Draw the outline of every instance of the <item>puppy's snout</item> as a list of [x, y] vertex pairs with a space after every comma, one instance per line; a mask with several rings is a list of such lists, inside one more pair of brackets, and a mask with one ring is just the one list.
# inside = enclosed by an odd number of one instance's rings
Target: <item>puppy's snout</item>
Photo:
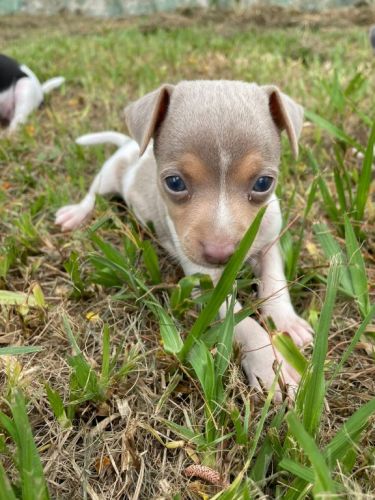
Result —
[[202, 242], [203, 250], [203, 257], [207, 263], [215, 265], [222, 265], [226, 264], [234, 252], [235, 248], [235, 244], [231, 242], [222, 242], [224, 243], [216, 242]]

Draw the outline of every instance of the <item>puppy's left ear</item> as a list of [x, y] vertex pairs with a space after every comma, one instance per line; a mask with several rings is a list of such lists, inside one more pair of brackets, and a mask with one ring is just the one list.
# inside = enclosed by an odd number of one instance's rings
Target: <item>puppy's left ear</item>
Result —
[[129, 104], [124, 111], [126, 123], [132, 137], [138, 142], [140, 149], [140, 156], [144, 153], [149, 142], [165, 118], [167, 113], [170, 99], [174, 86], [169, 84], [164, 84], [156, 90], [147, 94], [136, 101]]
[[298, 142], [301, 132], [303, 124], [303, 107], [298, 104], [288, 96], [280, 91], [276, 86], [271, 85], [262, 86], [267, 93], [269, 100], [269, 109], [272, 117], [276, 125], [280, 131], [286, 130], [292, 151], [295, 158], [298, 156]]

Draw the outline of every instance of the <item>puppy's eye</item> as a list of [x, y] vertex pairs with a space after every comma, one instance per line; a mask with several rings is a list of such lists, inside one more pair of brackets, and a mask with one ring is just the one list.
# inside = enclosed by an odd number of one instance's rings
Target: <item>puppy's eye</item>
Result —
[[174, 192], [182, 192], [187, 190], [185, 183], [181, 177], [176, 175], [177, 176], [169, 176], [165, 178], [165, 182], [169, 190], [173, 191]]
[[262, 176], [257, 179], [257, 180], [253, 186], [252, 191], [253, 191], [257, 193], [264, 193], [268, 191], [271, 187], [274, 181], [273, 177], [267, 176]]

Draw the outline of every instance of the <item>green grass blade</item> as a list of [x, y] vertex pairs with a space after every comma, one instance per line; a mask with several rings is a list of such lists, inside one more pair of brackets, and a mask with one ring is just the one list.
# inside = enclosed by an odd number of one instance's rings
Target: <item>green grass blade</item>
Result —
[[314, 440], [301, 423], [296, 416], [294, 412], [289, 412], [286, 417], [286, 419], [290, 431], [310, 460], [314, 475], [314, 494], [334, 494], [336, 489], [333, 481], [331, 477], [329, 469], [325, 461]]
[[143, 260], [150, 277], [153, 284], [158, 284], [162, 281], [158, 257], [154, 248], [149, 240], [147, 240], [142, 243], [143, 254]]
[[183, 377], [183, 376], [180, 372], [176, 370], [171, 377], [167, 387], [166, 388], [163, 392], [158, 402], [157, 403], [155, 410], [155, 415], [158, 415], [163, 407], [168, 403], [173, 393], [178, 385], [181, 381]]
[[334, 305], [340, 278], [340, 269], [341, 263], [338, 256], [332, 259], [328, 277], [326, 296], [320, 316], [316, 333], [314, 340], [314, 346], [311, 364], [311, 371], [306, 378], [304, 384], [303, 420], [304, 426], [311, 435], [315, 434], [320, 421], [326, 389], [324, 374], [324, 366], [326, 358], [328, 345], [328, 336], [332, 319]]
[[28, 354], [39, 352], [43, 350], [41, 347], [33, 346], [10, 346], [6, 347], [0, 348], [0, 356], [7, 355], [14, 356]]
[[[326, 224], [321, 223], [317, 223], [313, 225], [313, 230], [322, 248], [326, 258], [331, 259], [336, 255], [340, 255], [344, 264], [344, 255], [340, 246], [331, 233], [328, 228]], [[355, 290], [352, 281], [352, 277], [350, 271], [347, 266], [343, 266], [341, 273], [341, 277], [340, 282], [343, 289], [347, 295], [354, 298], [355, 296]]]
[[8, 478], [1, 462], [0, 460], [0, 491], [1, 499], [4, 500], [17, 500], [17, 498], [14, 493], [12, 487]]
[[289, 458], [285, 457], [279, 463], [279, 468], [287, 471], [291, 473], [295, 476], [309, 483], [313, 484], [315, 479], [314, 473], [312, 469], [306, 466], [300, 464]]
[[355, 202], [356, 208], [356, 220], [363, 220], [366, 205], [370, 191], [371, 182], [372, 178], [372, 171], [374, 154], [375, 140], [375, 120], [373, 122], [368, 142], [362, 166], [361, 172], [359, 177]]
[[63, 316], [63, 322], [65, 331], [68, 337], [68, 339], [73, 349], [76, 354], [81, 354], [82, 352], [77, 343], [75, 337], [73, 333], [68, 319], [66, 315], [64, 313]]
[[154, 312], [159, 318], [160, 333], [165, 351], [171, 354], [177, 354], [182, 350], [183, 344], [180, 334], [177, 329], [173, 320], [164, 309], [160, 306], [151, 306]]
[[231, 408], [230, 412], [230, 416], [234, 426], [236, 439], [236, 443], [242, 445], [246, 445], [248, 437], [246, 432], [245, 431], [243, 423], [238, 408], [235, 406]]
[[213, 410], [213, 402], [216, 398], [218, 386], [218, 382], [215, 377], [215, 372], [214, 361], [210, 352], [202, 341], [198, 341], [194, 347], [194, 354], [190, 353], [188, 359], [195, 372], [198, 379], [199, 380], [205, 396], [206, 402], [209, 406]]
[[308, 365], [308, 363], [306, 359], [301, 352], [296, 346], [291, 338], [287, 333], [283, 332], [279, 332], [272, 336], [272, 343], [277, 350], [281, 353], [286, 362], [290, 364], [301, 376]]
[[230, 360], [233, 348], [234, 324], [234, 305], [236, 298], [236, 287], [234, 287], [233, 293], [230, 301], [230, 305], [227, 312], [225, 319], [221, 326], [220, 331], [220, 339], [216, 346], [217, 352], [215, 358], [215, 371], [217, 379], [222, 379], [223, 376], [228, 367]]
[[251, 470], [250, 476], [255, 482], [259, 482], [265, 479], [268, 468], [272, 459], [274, 453], [274, 449], [270, 435], [272, 431], [278, 433], [283, 421], [285, 414], [286, 404], [285, 402], [273, 418], [271, 422], [268, 430], [267, 435], [262, 444], [259, 450], [254, 464]]
[[375, 412], [375, 398], [370, 401], [358, 409], [344, 424], [341, 429], [337, 432], [335, 436], [326, 447], [324, 451], [324, 454], [331, 467], [335, 465], [337, 461], [341, 460], [345, 455], [348, 449], [363, 431], [369, 423], [369, 419]]
[[173, 290], [170, 296], [170, 306], [173, 311], [179, 313], [185, 302], [191, 299], [191, 293], [195, 287], [199, 287], [200, 281], [199, 276], [195, 275], [183, 277], [178, 283]]
[[309, 110], [305, 110], [305, 118], [311, 121], [321, 128], [327, 131], [331, 135], [335, 138], [347, 144], [356, 148], [362, 152], [363, 148], [360, 143], [359, 143], [354, 139], [348, 135], [341, 129], [317, 114]]
[[364, 85], [366, 84], [367, 80], [366, 76], [362, 73], [358, 71], [349, 81], [344, 90], [344, 96], [349, 97], [356, 93], [363, 88]]
[[304, 500], [309, 497], [308, 495], [312, 488], [312, 483], [306, 483], [306, 481], [302, 479], [297, 477], [289, 486], [288, 490], [286, 492], [283, 497], [283, 500]]
[[279, 367], [269, 391], [258, 422], [253, 440], [244, 466], [235, 479], [225, 491], [214, 496], [212, 500], [217, 499], [222, 499], [229, 500], [233, 498], [242, 498], [243, 496], [240, 497], [236, 496], [245, 475], [250, 466], [251, 462], [253, 458], [262, 432], [275, 391], [279, 375], [280, 369]]
[[253, 458], [262, 432], [264, 427], [265, 421], [267, 417], [270, 406], [275, 393], [276, 387], [280, 373], [280, 365], [276, 372], [274, 380], [270, 388], [260, 416], [250, 450], [248, 455], [247, 462], [251, 462]]
[[304, 241], [305, 228], [306, 226], [305, 222], [313, 206], [317, 191], [318, 183], [317, 179], [314, 179], [310, 187], [304, 211], [303, 218], [300, 225], [300, 229], [297, 241], [295, 242], [293, 246], [291, 262], [289, 264], [289, 276], [287, 276], [287, 281], [291, 281], [295, 280], [297, 273], [297, 268], [300, 256], [301, 251]]
[[[304, 491], [310, 484], [314, 484], [315, 477], [312, 469], [304, 465], [298, 463], [288, 457], [284, 457], [279, 463], [279, 467], [293, 474], [298, 480], [302, 480], [300, 483], [300, 490]], [[335, 481], [332, 481], [336, 489], [340, 489], [340, 484]], [[305, 498], [304, 494], [299, 498]]]
[[90, 238], [103, 254], [104, 259], [97, 255], [92, 255], [89, 260], [95, 265], [96, 269], [100, 272], [108, 268], [112, 271], [110, 274], [114, 274], [114, 278], [117, 279], [120, 277], [122, 282], [128, 284], [134, 292], [138, 294], [142, 291], [144, 293], [148, 291], [148, 287], [146, 285], [139, 277], [139, 273], [137, 273], [135, 268], [131, 266], [126, 257], [114, 247], [104, 241], [95, 234], [91, 234]]
[[21, 479], [22, 491], [22, 500], [45, 500], [49, 499], [49, 495], [43, 472], [43, 468], [37, 450], [33, 437], [29, 421], [27, 416], [27, 412], [24, 398], [22, 394], [19, 390], [15, 390], [12, 397], [11, 406], [12, 415], [19, 439], [17, 452], [19, 461], [19, 470]]
[[82, 400], [99, 399], [103, 396], [99, 383], [97, 375], [88, 363], [84, 358], [82, 354], [68, 358], [68, 362], [73, 370], [73, 376], [79, 387], [83, 392], [82, 396]]
[[321, 245], [326, 257], [330, 259], [335, 255], [342, 253], [340, 246], [331, 233], [327, 225], [323, 223], [314, 223], [313, 228], [314, 232], [318, 240]]
[[78, 298], [82, 296], [85, 290], [85, 285], [84, 281], [81, 276], [79, 256], [77, 252], [72, 251], [68, 259], [64, 264], [65, 269], [69, 275], [74, 289], [72, 295]]
[[231, 291], [236, 276], [241, 267], [250, 247], [254, 241], [263, 217], [267, 207], [262, 207], [259, 211], [252, 224], [245, 234], [240, 244], [227, 264], [221, 277], [213, 292], [209, 301], [200, 314], [185, 340], [184, 345], [179, 355], [180, 360], [183, 361], [194, 344], [201, 336], [208, 325], [215, 317], [221, 305]]
[[352, 226], [347, 216], [344, 216], [345, 234], [345, 240], [349, 270], [356, 300], [362, 316], [363, 317], [369, 312], [370, 306], [370, 302], [367, 278], [365, 263], [361, 253], [361, 250], [357, 240]]
[[193, 443], [198, 446], [205, 446], [205, 439], [202, 434], [198, 434], [193, 431], [187, 427], [177, 424], [169, 420], [163, 420], [162, 418], [161, 422], [169, 428], [176, 434], [189, 442]]
[[354, 335], [348, 347], [343, 354], [338, 364], [336, 364], [335, 370], [334, 370], [330, 379], [329, 386], [332, 382], [341, 371], [343, 367], [347, 360], [354, 350], [356, 345], [360, 339], [363, 334], [365, 333], [367, 325], [370, 323], [375, 315], [375, 303], [371, 308], [369, 312]]
[[[358, 442], [361, 434], [369, 424], [371, 415], [375, 412], [375, 398], [357, 410], [343, 425], [323, 451], [323, 455], [329, 466], [332, 470], [336, 466], [337, 462], [344, 460], [349, 450], [353, 448], [353, 444]], [[286, 500], [294, 500], [298, 498], [304, 498], [304, 496], [301, 497], [298, 495], [309, 487], [305, 482], [312, 483], [308, 470], [302, 470], [302, 466], [284, 457], [279, 464], [280, 467], [296, 475], [298, 479], [294, 480], [285, 496]], [[343, 468], [342, 462], [340, 467]], [[294, 467], [298, 466], [298, 470]]]
[[317, 176], [316, 181], [321, 193], [323, 200], [324, 207], [331, 220], [336, 223], [339, 223], [340, 215], [335, 202], [328, 186], [321, 174], [320, 169], [318, 163], [310, 149], [306, 149], [307, 154], [309, 162], [314, 173]]
[[338, 168], [334, 168], [334, 178], [336, 189], [337, 194], [341, 213], [346, 213], [348, 209], [345, 195], [345, 191], [344, 184], [341, 173]]
[[2, 412], [0, 412], [0, 427], [2, 427], [12, 438], [16, 443], [18, 443], [18, 439], [17, 430], [13, 421], [7, 415]]
[[63, 428], [67, 428], [71, 426], [71, 420], [67, 417], [64, 406], [63, 401], [57, 391], [54, 391], [48, 383], [46, 383], [45, 386], [48, 399], [53, 412], [56, 418], [60, 424]]

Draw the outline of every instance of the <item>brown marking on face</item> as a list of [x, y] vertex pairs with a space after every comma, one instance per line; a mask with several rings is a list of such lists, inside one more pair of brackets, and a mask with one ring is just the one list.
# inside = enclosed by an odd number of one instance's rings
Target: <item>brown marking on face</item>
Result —
[[206, 186], [206, 187], [215, 183], [215, 176], [213, 173], [198, 156], [192, 153], [185, 153], [181, 158], [179, 165], [179, 171], [183, 176], [185, 178], [189, 179], [192, 185], [192, 189], [196, 188], [200, 186]]
[[264, 162], [260, 153], [258, 152], [250, 152], [242, 157], [240, 161], [232, 166], [230, 173], [230, 179], [228, 179], [228, 183], [236, 187], [240, 186], [247, 189], [253, 179], [257, 177], [261, 174]]
[[[248, 153], [239, 161], [229, 166], [225, 178], [224, 188], [220, 178], [220, 170], [208, 167], [201, 158], [192, 153], [184, 153], [174, 170], [169, 167], [161, 170], [161, 176], [173, 171], [175, 175], [181, 174], [188, 188], [189, 196], [183, 201], [175, 199], [164, 191], [164, 197], [168, 210], [169, 215], [172, 220], [184, 253], [195, 263], [205, 266], [209, 266], [204, 257], [203, 253], [204, 245], [212, 243], [225, 245], [229, 243], [238, 244], [255, 217], [262, 203], [252, 203], [249, 199], [249, 190], [253, 181], [264, 172], [261, 155], [255, 151], [254, 153]], [[224, 204], [224, 213], [228, 216], [226, 221], [221, 216], [220, 202]], [[224, 196], [220, 189], [226, 189]]]

